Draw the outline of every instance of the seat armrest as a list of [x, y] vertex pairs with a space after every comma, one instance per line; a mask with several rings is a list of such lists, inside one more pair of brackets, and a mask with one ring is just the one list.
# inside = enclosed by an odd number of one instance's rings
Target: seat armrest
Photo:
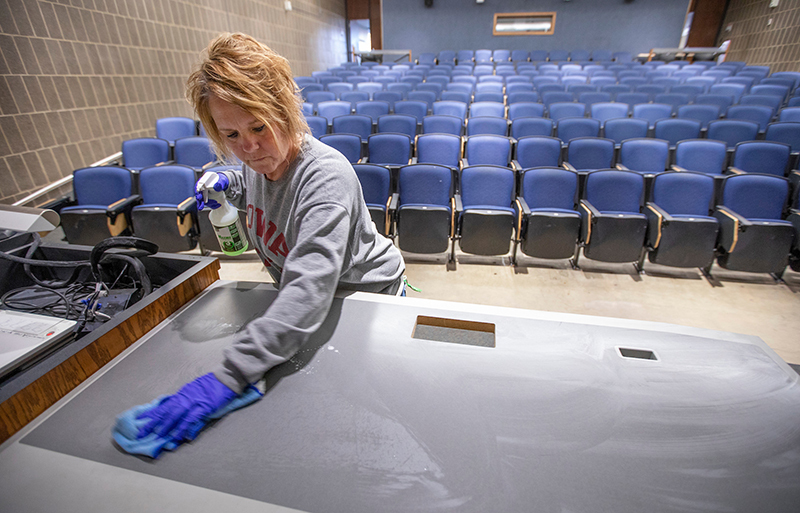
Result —
[[688, 170], [682, 167], [681, 167], [674, 164], [670, 166], [670, 168], [671, 170], [680, 172], [684, 172], [688, 171]]
[[368, 157], [364, 156], [359, 159], [357, 163], [360, 164], [362, 164], [367, 163], [368, 159]]
[[180, 235], [183, 237], [192, 230], [194, 222], [194, 218], [197, 211], [197, 200], [193, 195], [180, 203], [177, 207], [177, 223]]
[[132, 208], [142, 202], [141, 196], [135, 194], [117, 201], [107, 206], [106, 215], [113, 220], [115, 218], [121, 213], [129, 215]]
[[181, 202], [177, 207], [177, 211], [179, 216], [184, 216], [188, 213], [197, 212], [197, 202], [196, 197], [192, 196]]
[[515, 200], [518, 210], [522, 214], [527, 216], [531, 214], [530, 208], [523, 196], [516, 196]]
[[461, 169], [463, 169], [470, 166], [469, 165], [467, 158], [462, 158], [460, 162]]
[[517, 172], [518, 172], [522, 171], [522, 168], [518, 161], [516, 159], [512, 159], [511, 164], [512, 169]]
[[581, 216], [581, 240], [586, 244], [590, 243], [592, 229], [591, 226], [596, 220], [600, 213], [588, 200], [581, 199], [579, 205]]
[[746, 172], [738, 168], [732, 166], [727, 169], [727, 172], [731, 174], [738, 175], [745, 174]]
[[526, 200], [521, 196], [517, 196], [515, 199], [515, 204], [517, 212], [516, 237], [517, 242], [521, 241], [522, 233], [522, 228], [523, 218], [525, 218], [531, 214], [530, 208], [527, 204]]
[[748, 220], [727, 207], [719, 205], [716, 209], [713, 215], [718, 221], [720, 225], [720, 229], [718, 241], [718, 246], [728, 253], [732, 253], [734, 250], [738, 241], [739, 233], [748, 227], [753, 225]]
[[409, 160], [409, 165], [416, 164], [418, 163], [417, 157], [411, 157]]
[[791, 209], [787, 220], [791, 222], [793, 226], [795, 235], [792, 247], [792, 251], [796, 253], [800, 254], [800, 210], [796, 209]]
[[52, 200], [51, 200], [44, 204], [36, 206], [37, 208], [48, 209], [53, 210], [60, 214], [61, 209], [76, 204], [76, 202], [72, 197], [68, 194]]
[[618, 170], [631, 170], [622, 164], [619, 163], [614, 167]]
[[572, 165], [568, 162], [563, 162], [562, 165], [562, 167], [568, 170], [572, 171], [577, 172], [577, 169]]
[[454, 194], [453, 198], [454, 202], [454, 211], [458, 213], [463, 212], [464, 209], [460, 194]]
[[648, 221], [648, 225], [646, 239], [647, 246], [652, 249], [657, 248], [660, 242], [662, 226], [667, 225], [672, 219], [668, 213], [656, 204], [648, 201], [644, 212]]
[[107, 224], [109, 231], [112, 236], [118, 236], [126, 230], [131, 223], [131, 209], [142, 202], [141, 196], [137, 195], [133, 195], [117, 201], [108, 206], [106, 212], [107, 220]]
[[220, 164], [220, 161], [218, 160], [213, 160], [215, 161], [211, 161], [201, 167], [201, 171], [204, 171], [210, 168], [214, 167], [219, 164]]

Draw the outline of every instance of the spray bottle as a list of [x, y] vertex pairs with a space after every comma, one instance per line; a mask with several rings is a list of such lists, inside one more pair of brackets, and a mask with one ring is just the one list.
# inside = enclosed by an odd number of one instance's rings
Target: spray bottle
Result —
[[227, 200], [223, 191], [213, 188], [218, 179], [217, 173], [207, 172], [201, 178], [197, 185], [197, 190], [203, 193], [204, 201], [210, 199], [219, 203], [220, 207], [210, 211], [209, 219], [215, 231], [221, 249], [226, 255], [233, 256], [240, 255], [248, 249], [248, 244], [242, 224], [237, 211]]

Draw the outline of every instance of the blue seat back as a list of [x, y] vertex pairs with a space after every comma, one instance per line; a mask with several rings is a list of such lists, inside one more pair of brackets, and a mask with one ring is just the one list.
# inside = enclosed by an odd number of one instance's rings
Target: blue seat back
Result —
[[363, 196], [367, 205], [380, 205], [384, 206], [389, 197], [391, 184], [391, 174], [388, 168], [372, 164], [354, 164], [354, 169], [361, 185]]
[[782, 109], [778, 117], [778, 121], [793, 121], [800, 122], [800, 107], [786, 107], [788, 108]]
[[647, 120], [635, 118], [629, 118], [622, 117], [609, 119], [604, 124], [604, 137], [612, 140], [617, 144], [621, 144], [622, 140], [647, 137], [649, 127]]
[[390, 132], [406, 134], [413, 139], [416, 136], [417, 122], [415, 117], [409, 115], [399, 114], [389, 114], [378, 117], [377, 130], [379, 133]]
[[719, 120], [721, 111], [719, 105], [713, 105], [691, 104], [680, 106], [677, 111], [677, 118], [684, 119], [693, 119], [699, 121], [701, 124], [701, 128], [706, 128], [709, 122]]
[[646, 119], [649, 123], [651, 128], [654, 127], [656, 121], [670, 118], [672, 114], [672, 106], [665, 104], [648, 103], [644, 104], [638, 104], [633, 106], [632, 117], [643, 119]]
[[368, 138], [369, 162], [382, 165], [407, 165], [411, 156], [411, 138], [405, 134], [389, 133], [383, 133], [381, 134], [373, 134]]
[[458, 117], [463, 120], [466, 118], [467, 104], [462, 102], [452, 101], [440, 101], [438, 102], [434, 102], [432, 108], [432, 112], [435, 116], [440, 114], [454, 116]]
[[780, 219], [788, 196], [789, 189], [787, 180], [781, 177], [754, 174], [752, 175], [735, 175], [727, 177], [723, 187], [722, 204], [747, 219]]
[[343, 154], [349, 163], [356, 163], [361, 159], [362, 151], [362, 141], [360, 136], [348, 133], [337, 133], [320, 136], [319, 140]]
[[585, 92], [579, 94], [578, 101], [584, 104], [589, 108], [596, 103], [607, 103], [611, 102], [611, 93], [607, 92]]
[[364, 101], [356, 103], [355, 112], [358, 114], [366, 115], [371, 117], [373, 122], [377, 122], [378, 118], [389, 113], [389, 105], [387, 102], [379, 101]]
[[481, 116], [477, 117], [471, 117], [467, 119], [466, 129], [466, 135], [468, 136], [486, 134], [491, 134], [495, 135], [506, 136], [508, 132], [508, 122], [504, 117], [490, 116]]
[[542, 102], [545, 106], [549, 108], [553, 103], [573, 102], [575, 97], [573, 93], [558, 91], [554, 91], [550, 92], [545, 92], [541, 93], [542, 98]]
[[465, 145], [465, 155], [470, 165], [487, 165], [508, 166], [510, 161], [511, 151], [511, 142], [509, 138], [492, 135], [479, 135], [467, 138]]
[[513, 119], [511, 126], [511, 136], [515, 139], [519, 139], [526, 136], [552, 136], [554, 125], [552, 120], [539, 117], [520, 117]]
[[502, 103], [492, 102], [474, 102], [469, 105], [469, 117], [477, 117], [488, 116], [505, 118], [505, 107]]
[[610, 119], [627, 117], [629, 109], [628, 105], [624, 103], [608, 102], [593, 103], [590, 108], [590, 112], [591, 118], [597, 119], [602, 123]]
[[327, 133], [328, 124], [326, 118], [319, 116], [314, 116], [306, 115], [305, 118], [313, 137], [318, 138], [323, 135]]
[[542, 167], [525, 170], [521, 179], [520, 194], [531, 209], [559, 209], [574, 210], [578, 186], [578, 177], [577, 173], [558, 167]]
[[197, 135], [197, 125], [194, 119], [183, 117], [169, 117], [156, 119], [156, 137], [162, 139], [172, 142], [179, 138]]
[[437, 164], [455, 168], [458, 167], [461, 156], [461, 140], [459, 136], [451, 134], [440, 133], [421, 134], [417, 139], [416, 147], [418, 163]]
[[733, 104], [737, 103], [741, 97], [746, 91], [746, 86], [741, 84], [731, 83], [722, 83], [713, 85], [709, 89], [709, 94], [727, 95], [733, 97]]
[[669, 145], [667, 141], [657, 139], [642, 138], [638, 139], [630, 139], [623, 142], [620, 147], [619, 158], [619, 162], [630, 170], [645, 173], [659, 173], [665, 170], [669, 153]]
[[174, 159], [176, 163], [197, 168], [203, 167], [203, 166], [218, 159], [212, 150], [209, 139], [201, 136], [193, 136], [175, 140]]
[[671, 215], [685, 215], [708, 216], [714, 194], [714, 180], [710, 175], [688, 172], [665, 172], [655, 176], [652, 187], [651, 196], [652, 201]]
[[708, 124], [707, 139], [719, 140], [725, 142], [729, 149], [733, 148], [740, 142], [744, 141], [755, 140], [759, 131], [759, 125], [751, 121], [723, 119], [725, 120], [717, 120], [713, 121]]
[[628, 171], [610, 170], [600, 170], [588, 173], [585, 184], [584, 197], [596, 208], [602, 212], [617, 212], [640, 213], [644, 184], [644, 179], [640, 174]]
[[800, 152], [800, 122], [778, 122], [776, 123], [771, 123], [768, 127], [765, 136], [765, 140], [780, 142], [789, 145], [792, 153], [796, 153]]
[[554, 167], [560, 165], [561, 149], [561, 141], [557, 138], [546, 136], [534, 136], [521, 137], [517, 142], [515, 159], [523, 169], [546, 166]]
[[521, 102], [519, 103], [514, 103], [509, 105], [507, 114], [509, 120], [514, 120], [525, 117], [544, 117], [544, 105], [539, 103], [529, 102]]
[[139, 169], [168, 161], [170, 152], [169, 142], [165, 139], [153, 138], [138, 138], [126, 140], [122, 142], [122, 154], [125, 167], [132, 169]]
[[789, 146], [782, 143], [770, 141], [746, 141], [737, 144], [734, 155], [733, 166], [746, 172], [751, 173], [755, 173], [770, 174], [780, 176], [784, 176], [789, 160], [791, 150]]
[[333, 118], [345, 115], [350, 114], [351, 110], [351, 103], [346, 101], [334, 101], [326, 101], [320, 102], [317, 106], [318, 115], [326, 118], [330, 125], [332, 122]]
[[770, 107], [755, 105], [733, 105], [727, 109], [726, 118], [732, 120], [738, 120], [751, 121], [757, 123], [761, 132], [765, 131], [767, 126], [773, 117], [773, 112]]
[[188, 198], [193, 197], [195, 192], [196, 175], [195, 170], [190, 167], [182, 165], [165, 165], [163, 166], [145, 168], [140, 172], [139, 183], [140, 194], [145, 205], [152, 204], [177, 206]]
[[586, 105], [582, 103], [568, 102], [563, 103], [554, 103], [549, 106], [549, 117], [555, 121], [557, 121], [563, 118], [572, 117], [582, 117], [585, 115]]
[[398, 178], [399, 205], [432, 205], [450, 208], [450, 199], [453, 193], [452, 169], [447, 167], [430, 164], [417, 164], [400, 168]]
[[429, 108], [427, 103], [422, 101], [409, 100], [405, 100], [394, 103], [394, 112], [397, 114], [404, 114], [413, 116], [417, 119], [417, 123], [421, 123], [423, 118], [427, 115], [428, 108]]
[[130, 170], [124, 167], [108, 166], [77, 169], [73, 173], [73, 188], [77, 205], [96, 205], [107, 206], [121, 199], [129, 197], [132, 193], [132, 176]]
[[676, 144], [675, 157], [675, 164], [690, 171], [700, 172], [712, 175], [720, 175], [724, 170], [727, 160], [727, 147], [725, 143], [721, 141], [702, 139], [694, 139], [692, 140], [684, 140]]
[[654, 136], [657, 139], [667, 140], [671, 146], [675, 146], [679, 141], [687, 139], [695, 139], [700, 137], [701, 125], [699, 121], [688, 119], [673, 119], [667, 118], [656, 121]]
[[696, 96], [694, 102], [696, 104], [704, 104], [717, 105], [722, 113], [734, 103], [734, 99], [731, 95], [709, 94], [701, 94]]
[[569, 141], [567, 162], [579, 171], [586, 170], [606, 169], [611, 167], [614, 159], [615, 145], [614, 141], [609, 139], [593, 137], [571, 139], [570, 143]]
[[566, 144], [572, 139], [579, 137], [598, 137], [601, 125], [599, 120], [591, 118], [572, 117], [574, 118], [563, 118], [556, 123], [556, 136]]
[[445, 133], [460, 136], [463, 131], [463, 122], [461, 118], [455, 116], [441, 115], [432, 115], [423, 118], [422, 125], [424, 134], [435, 133]]
[[463, 208], [479, 206], [493, 206], [509, 208], [515, 195], [515, 176], [513, 170], [507, 167], [489, 166], [469, 166], [460, 172], [460, 189]]
[[355, 134], [361, 137], [362, 140], [366, 140], [372, 132], [372, 120], [369, 116], [361, 114], [348, 114], [333, 118], [332, 123], [332, 133], [337, 134], [344, 133]]

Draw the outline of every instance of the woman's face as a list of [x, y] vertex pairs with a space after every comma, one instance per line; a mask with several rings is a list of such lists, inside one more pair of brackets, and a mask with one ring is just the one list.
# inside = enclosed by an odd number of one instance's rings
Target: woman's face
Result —
[[270, 130], [250, 113], [238, 106], [224, 101], [212, 94], [209, 98], [209, 107], [210, 113], [220, 133], [228, 148], [244, 163], [258, 173], [264, 175], [270, 180], [275, 181], [282, 177], [288, 168], [289, 162], [290, 144], [286, 137], [280, 132], [276, 130], [276, 138], [272, 137]]

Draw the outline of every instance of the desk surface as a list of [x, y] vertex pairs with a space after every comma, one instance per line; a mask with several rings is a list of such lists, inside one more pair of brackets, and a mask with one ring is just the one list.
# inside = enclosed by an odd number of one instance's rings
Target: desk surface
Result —
[[[154, 461], [124, 454], [109, 440], [115, 414], [169, 392], [217, 363], [235, 331], [266, 308], [277, 293], [271, 285], [223, 282], [211, 287], [0, 448], [0, 511], [118, 511], [121, 503], [130, 511], [242, 511], [373, 512], [378, 511], [537, 512], [796, 511], [800, 498], [800, 395], [798, 376], [758, 338], [670, 325], [362, 294], [336, 299], [326, 322], [299, 354], [267, 374], [268, 392], [260, 402], [220, 420], [191, 443]], [[495, 347], [417, 339], [412, 336], [419, 315], [494, 324]], [[656, 359], [623, 358], [620, 349], [651, 351]]]

